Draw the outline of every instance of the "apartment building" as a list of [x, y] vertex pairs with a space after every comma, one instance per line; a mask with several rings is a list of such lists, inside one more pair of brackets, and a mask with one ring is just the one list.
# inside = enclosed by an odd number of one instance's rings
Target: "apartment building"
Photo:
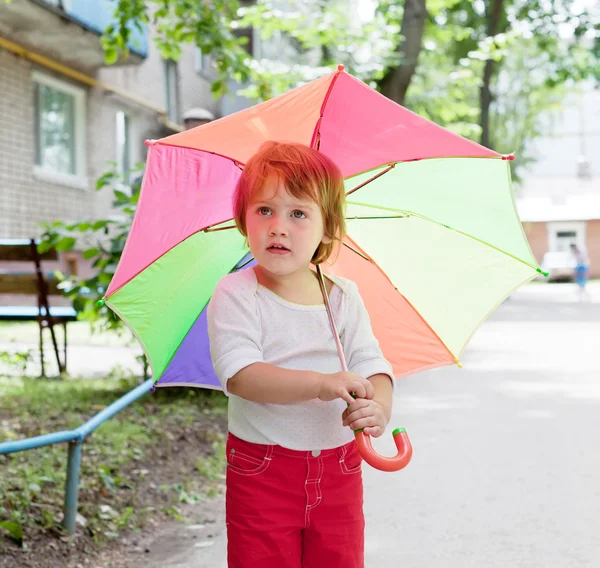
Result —
[[591, 81], [577, 86], [565, 99], [561, 112], [546, 116], [543, 125], [544, 135], [535, 141], [532, 150], [537, 160], [523, 177], [523, 182], [516, 200], [521, 220], [536, 259], [542, 264], [546, 253], [567, 253], [571, 244], [577, 245], [588, 256], [591, 278], [600, 278], [600, 130], [600, 90]]
[[183, 119], [193, 108], [194, 116], [208, 120], [248, 104], [236, 96], [217, 102], [210, 91], [213, 69], [209, 57], [202, 56], [194, 46], [185, 46], [179, 62], [163, 60], [152, 39], [152, 29], [135, 32], [130, 45], [131, 55], [113, 66], [106, 66], [99, 38], [111, 20], [115, 4], [107, 0], [15, 0], [0, 4], [0, 238], [28, 238], [40, 235], [39, 222], [62, 220], [74, 221], [105, 217], [111, 211], [111, 190], [95, 191], [96, 179], [106, 171], [108, 162], [115, 162], [120, 173], [127, 179], [136, 163], [145, 161], [144, 140], [166, 136], [184, 128]]

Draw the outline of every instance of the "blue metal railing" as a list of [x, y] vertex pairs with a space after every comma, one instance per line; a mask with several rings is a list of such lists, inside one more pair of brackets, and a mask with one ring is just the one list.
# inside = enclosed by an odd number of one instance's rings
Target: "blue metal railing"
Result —
[[67, 470], [67, 477], [65, 487], [64, 516], [63, 524], [68, 534], [73, 534], [75, 530], [78, 498], [80, 465], [81, 461], [82, 444], [85, 439], [89, 435], [103, 423], [151, 390], [154, 382], [152, 377], [98, 413], [89, 420], [74, 430], [57, 432], [15, 441], [0, 443], [0, 454], [6, 454], [33, 449], [44, 446], [58, 443], [69, 442]]

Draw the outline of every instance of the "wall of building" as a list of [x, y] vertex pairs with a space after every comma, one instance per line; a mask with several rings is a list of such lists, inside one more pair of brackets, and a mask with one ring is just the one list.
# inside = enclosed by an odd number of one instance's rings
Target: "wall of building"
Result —
[[[93, 207], [93, 193], [76, 188], [71, 188], [39, 180], [34, 177], [35, 144], [34, 137], [34, 100], [31, 75], [33, 68], [31, 63], [4, 50], [0, 49], [0, 134], [0, 238], [23, 238], [40, 235], [39, 222], [60, 219], [82, 219]], [[88, 108], [88, 117], [93, 109]], [[88, 151], [88, 163], [91, 156]]]
[[[542, 264], [544, 255], [549, 249], [549, 245], [548, 224], [544, 222], [526, 222], [522, 224], [527, 238], [538, 264]], [[586, 237], [585, 242], [590, 264], [590, 278], [600, 278], [600, 220], [591, 220], [586, 223], [585, 232]]]
[[[131, 165], [145, 161], [146, 151], [143, 140], [165, 136], [173, 132], [167, 129], [157, 109], [166, 110], [166, 83], [164, 61], [151, 41], [147, 60], [140, 65], [105, 68], [99, 70], [96, 77], [100, 82], [138, 97], [157, 108], [150, 108], [100, 88], [83, 85], [0, 48], [0, 130], [0, 238], [18, 238], [37, 237], [42, 232], [38, 223], [59, 220], [71, 222], [104, 217], [114, 213], [110, 188], [97, 193], [95, 186], [97, 178], [108, 170], [108, 161], [116, 161], [116, 113], [123, 110], [130, 119], [130, 149]], [[35, 122], [34, 89], [32, 75], [36, 71], [85, 90], [86, 97], [85, 112], [86, 134], [85, 150], [87, 177], [86, 187], [73, 187], [36, 178], [34, 173], [35, 151]], [[206, 73], [197, 73], [195, 66], [195, 46], [185, 46], [178, 65], [179, 121], [181, 113], [192, 107], [203, 107], [218, 115], [219, 105], [210, 92], [211, 77]]]
[[[152, 28], [149, 33], [151, 38], [148, 48], [148, 58], [139, 66], [106, 67], [99, 70], [97, 76], [100, 81], [122, 89], [146, 100], [163, 109], [167, 110], [167, 96], [166, 92], [165, 63], [152, 38]], [[179, 108], [180, 114], [193, 107], [202, 107], [217, 115], [219, 114], [219, 101], [214, 98], [210, 89], [212, 81], [210, 72], [196, 72], [196, 47], [191, 45], [183, 45], [181, 55], [177, 65], [178, 74]]]
[[595, 278], [600, 278], [600, 220], [588, 221], [586, 235], [587, 247], [590, 263], [590, 277]]
[[546, 223], [523, 223], [523, 227], [530, 246], [538, 264], [541, 265], [544, 255], [548, 250], [548, 239]]

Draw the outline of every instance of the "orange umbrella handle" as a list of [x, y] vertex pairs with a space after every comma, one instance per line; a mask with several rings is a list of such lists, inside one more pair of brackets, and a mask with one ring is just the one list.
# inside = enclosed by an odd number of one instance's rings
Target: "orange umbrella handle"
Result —
[[394, 442], [398, 450], [397, 456], [391, 457], [386, 457], [377, 453], [372, 446], [371, 437], [360, 430], [355, 431], [355, 438], [357, 442], [360, 454], [367, 463], [378, 470], [389, 472], [397, 471], [404, 468], [410, 462], [412, 455], [412, 446], [404, 428], [398, 428], [393, 431]]

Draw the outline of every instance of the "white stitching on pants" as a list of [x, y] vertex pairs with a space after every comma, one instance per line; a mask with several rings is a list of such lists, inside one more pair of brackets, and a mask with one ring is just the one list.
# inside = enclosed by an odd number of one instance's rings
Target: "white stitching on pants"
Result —
[[[311, 466], [309, 457], [307, 455], [307, 463], [308, 469], [307, 478], [305, 481], [305, 489], [307, 496], [307, 505], [305, 511], [305, 528], [310, 527], [310, 511], [321, 503], [322, 499], [322, 493], [320, 485], [324, 470], [324, 464], [323, 459], [320, 455], [317, 459], [318, 463], [318, 469], [317, 478], [311, 482], [309, 479]], [[308, 504], [308, 500], [310, 496], [308, 488], [309, 483], [315, 487], [317, 496], [315, 502], [312, 504]]]

